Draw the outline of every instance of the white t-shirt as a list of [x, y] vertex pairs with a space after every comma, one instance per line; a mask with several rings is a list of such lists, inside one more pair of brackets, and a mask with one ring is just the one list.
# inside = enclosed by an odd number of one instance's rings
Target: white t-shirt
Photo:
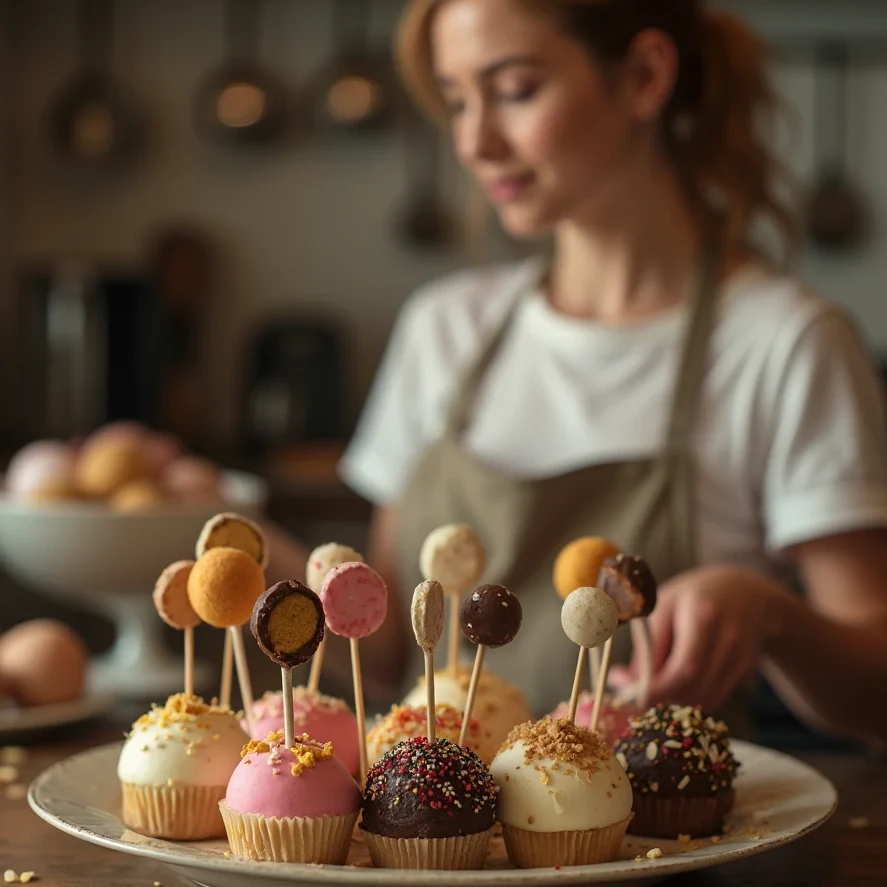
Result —
[[[653, 455], [662, 448], [688, 311], [684, 306], [643, 322], [613, 327], [556, 313], [537, 286], [540, 265], [533, 261], [454, 274], [418, 290], [402, 309], [360, 424], [339, 468], [345, 483], [376, 504], [396, 502], [422, 452], [441, 435], [456, 384], [515, 299], [521, 299], [513, 322], [479, 388], [464, 445], [484, 462], [526, 478], [553, 476], [588, 465]], [[722, 290], [693, 437], [697, 471], [697, 549], [701, 563], [742, 563], [765, 570], [775, 565], [773, 556], [788, 545], [848, 530], [887, 525], [887, 429], [882, 388], [860, 337], [841, 309], [805, 291], [796, 281], [776, 276], [760, 265], [748, 264]]]

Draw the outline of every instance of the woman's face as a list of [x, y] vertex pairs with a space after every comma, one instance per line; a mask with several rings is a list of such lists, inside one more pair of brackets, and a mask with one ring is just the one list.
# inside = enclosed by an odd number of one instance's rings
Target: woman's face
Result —
[[459, 160], [478, 180], [496, 207], [506, 231], [519, 238], [545, 235], [562, 221], [600, 215], [620, 196], [620, 179], [636, 160], [639, 140], [650, 136], [648, 126], [639, 126], [632, 91], [625, 87], [620, 71], [604, 72], [580, 43], [566, 34], [552, 18], [527, 12], [511, 0], [444, 0], [434, 17], [431, 35], [435, 73], [452, 116], [452, 132]]

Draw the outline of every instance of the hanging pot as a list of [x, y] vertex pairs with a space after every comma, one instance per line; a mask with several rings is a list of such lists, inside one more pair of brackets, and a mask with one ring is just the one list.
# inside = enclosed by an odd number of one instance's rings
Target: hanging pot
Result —
[[847, 49], [841, 44], [825, 44], [818, 50], [816, 106], [815, 112], [818, 176], [811, 193], [808, 211], [808, 227], [811, 241], [824, 250], [846, 252], [857, 248], [864, 237], [865, 211], [863, 200], [850, 181], [847, 159], [848, 100], [846, 84]]
[[387, 123], [393, 109], [393, 89], [391, 64], [370, 51], [368, 38], [369, 16], [372, 8], [366, 0], [337, 0], [330, 4], [333, 33], [333, 59], [320, 76], [313, 90], [316, 123], [323, 131], [362, 132], [378, 129]]
[[114, 0], [81, 0], [77, 5], [77, 22], [80, 71], [52, 104], [48, 116], [50, 138], [56, 150], [66, 160], [87, 168], [105, 168], [133, 158], [140, 146], [141, 132], [136, 112], [115, 86], [109, 71], [112, 49]]
[[259, 53], [263, 0], [228, 0], [226, 11], [226, 62], [208, 76], [199, 90], [196, 102], [197, 128], [211, 141], [226, 145], [267, 145], [282, 135], [285, 122], [285, 98], [282, 88], [260, 64]]

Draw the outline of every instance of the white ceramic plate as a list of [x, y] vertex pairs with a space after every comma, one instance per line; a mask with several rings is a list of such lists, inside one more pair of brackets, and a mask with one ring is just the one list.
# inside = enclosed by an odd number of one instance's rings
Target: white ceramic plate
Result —
[[[349, 866], [311, 866], [255, 862], [225, 857], [226, 842], [177, 843], [148, 838], [128, 830], [119, 819], [120, 793], [115, 773], [120, 744], [99, 747], [56, 764], [38, 777], [29, 790], [29, 804], [48, 823], [79, 838], [111, 849], [155, 860], [206, 887], [290, 887], [298, 885], [361, 885], [379, 887], [398, 881], [419, 887], [536, 887], [551, 884], [582, 884], [656, 880], [681, 872], [707, 868], [778, 848], [806, 834], [827, 820], [837, 805], [837, 793], [830, 782], [806, 764], [772, 750], [737, 741], [733, 750], [743, 765], [737, 784], [737, 801], [730, 832], [717, 844], [702, 840], [686, 846], [677, 842], [628, 839], [623, 846], [623, 861], [595, 866], [522, 871], [509, 869], [500, 840], [495, 842], [487, 870], [476, 872], [414, 872], [397, 874], [360, 865], [367, 858], [362, 843], [355, 840]], [[633, 860], [655, 846], [662, 848], [663, 858]]]
[[6, 736], [55, 728], [81, 722], [110, 711], [115, 702], [115, 696], [110, 693], [88, 695], [76, 701], [26, 708], [8, 707], [0, 707], [0, 741]]

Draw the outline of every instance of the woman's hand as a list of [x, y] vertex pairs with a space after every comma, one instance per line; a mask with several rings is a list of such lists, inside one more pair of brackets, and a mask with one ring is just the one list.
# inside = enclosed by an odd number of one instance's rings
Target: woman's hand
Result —
[[[660, 589], [657, 604], [649, 619], [652, 642], [653, 677], [650, 689], [650, 701], [701, 705], [708, 710], [717, 709], [756, 671], [765, 642], [779, 632], [782, 608], [777, 604], [791, 593], [776, 582], [747, 568], [728, 566], [709, 566], [688, 571], [663, 584]], [[611, 671], [611, 684], [619, 688], [637, 680], [639, 663], [636, 654], [629, 668], [614, 667]]]

